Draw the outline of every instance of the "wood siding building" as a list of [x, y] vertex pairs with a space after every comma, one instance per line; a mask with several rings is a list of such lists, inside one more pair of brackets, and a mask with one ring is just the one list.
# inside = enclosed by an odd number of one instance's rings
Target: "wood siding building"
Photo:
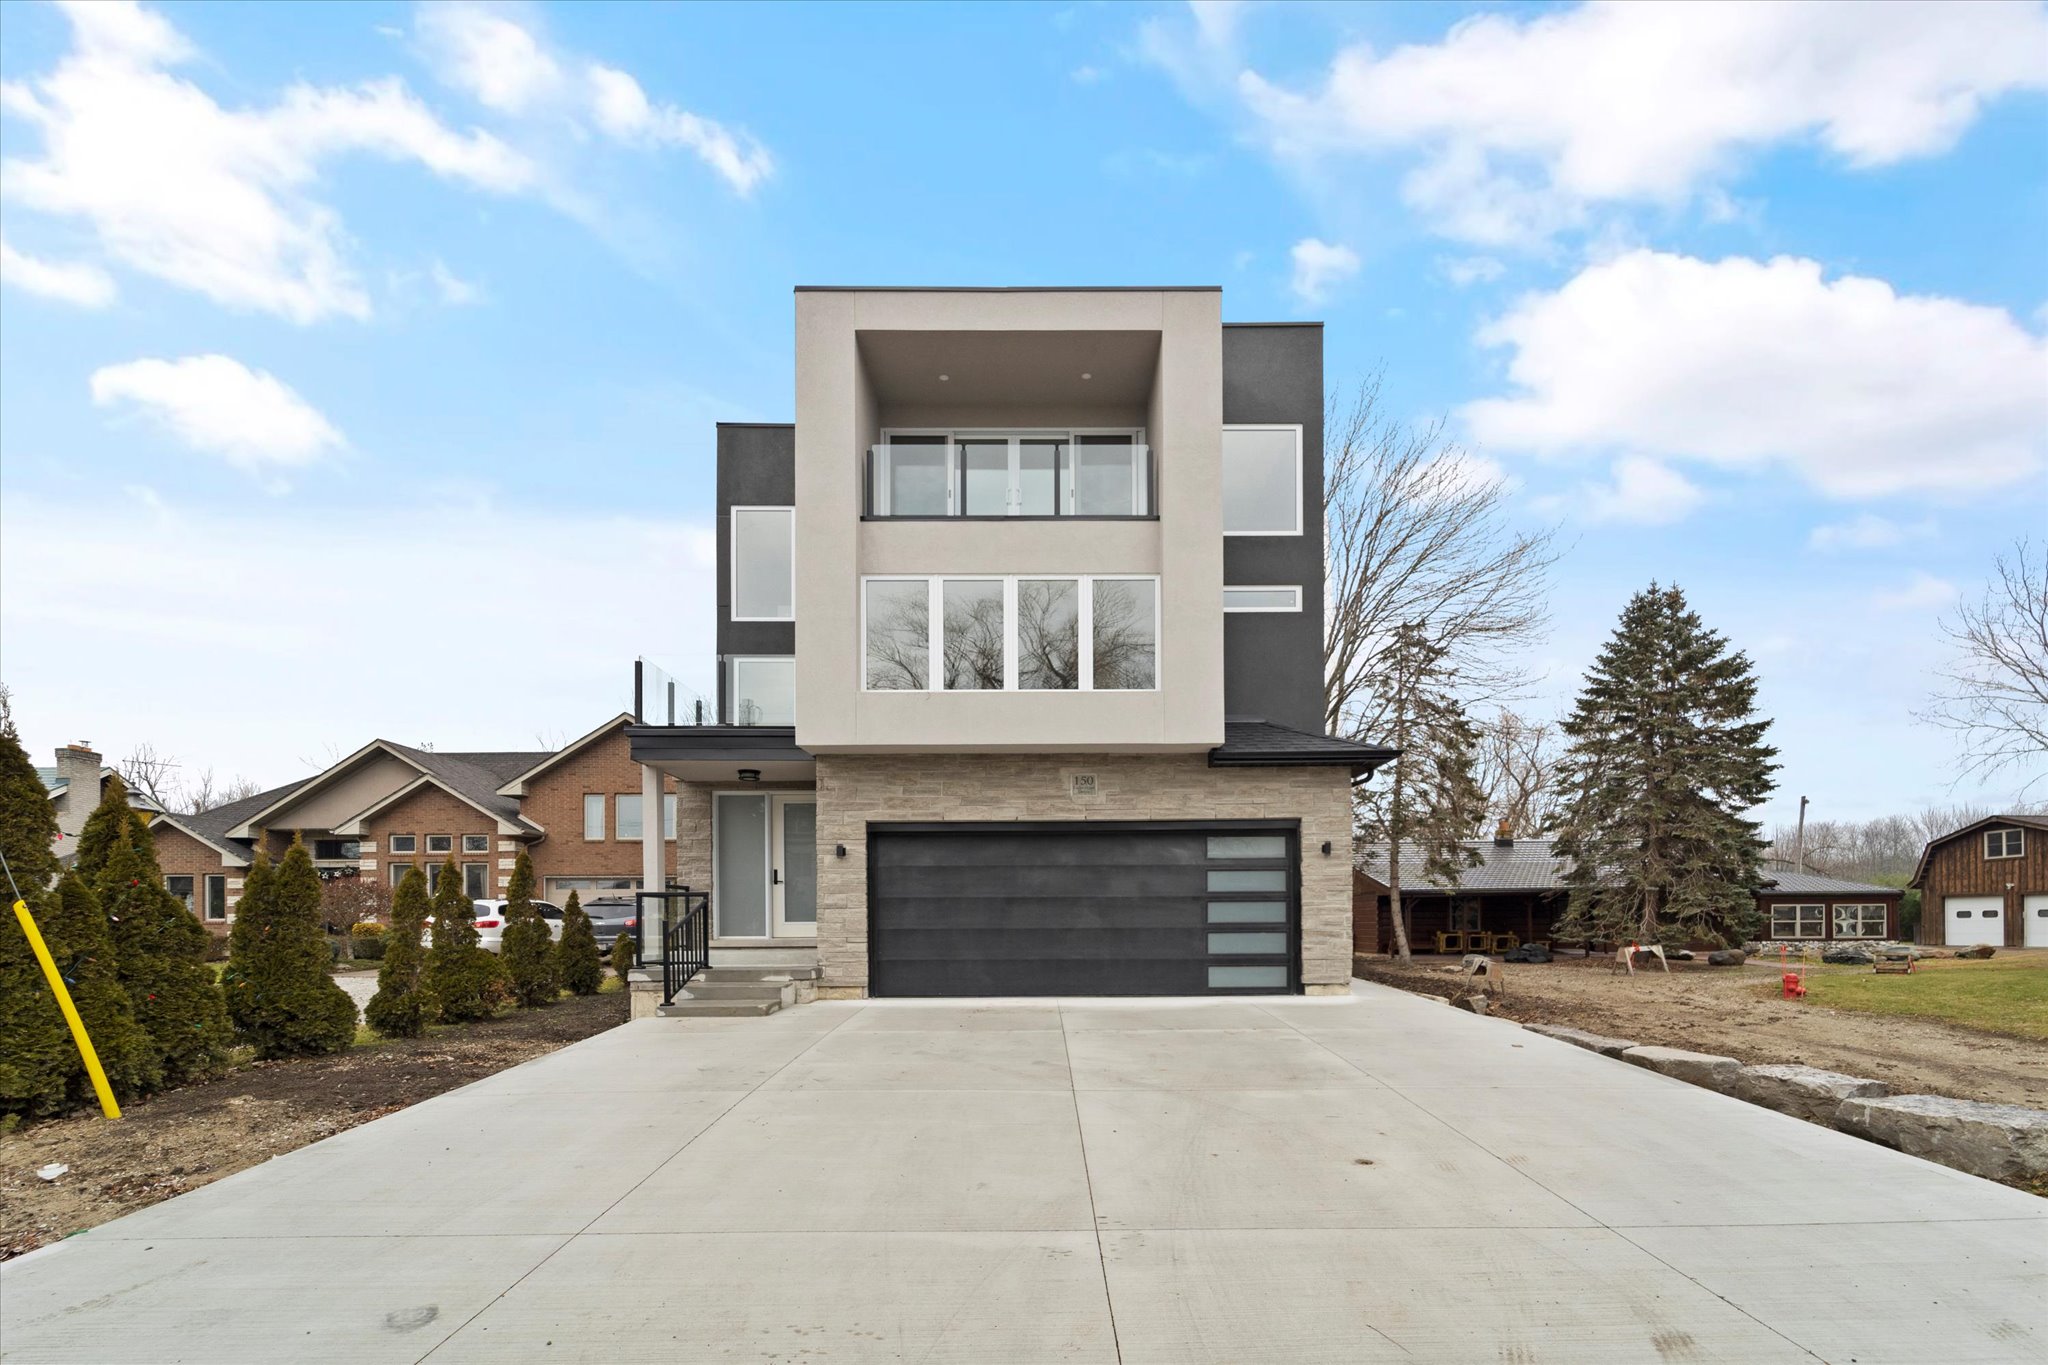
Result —
[[1921, 941], [1929, 944], [1959, 946], [1975, 945], [2048, 947], [2048, 818], [2028, 815], [2007, 815], [1983, 819], [1928, 842], [1909, 884], [1922, 890]]

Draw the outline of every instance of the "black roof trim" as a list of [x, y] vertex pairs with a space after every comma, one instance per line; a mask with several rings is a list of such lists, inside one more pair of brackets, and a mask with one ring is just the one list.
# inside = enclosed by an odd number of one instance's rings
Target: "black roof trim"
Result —
[[1225, 321], [1221, 325], [1226, 328], [1300, 328], [1323, 329], [1326, 324], [1321, 321], [1290, 320], [1286, 321]]
[[795, 745], [794, 726], [684, 726], [628, 725], [626, 729], [631, 757], [636, 761], [789, 762], [812, 762], [813, 755]]
[[1367, 775], [1399, 754], [1397, 750], [1324, 735], [1311, 734], [1260, 719], [1225, 717], [1225, 743], [1207, 752], [1210, 767], [1255, 766], [1340, 766], [1349, 768], [1354, 777]]
[[771, 429], [794, 429], [794, 422], [753, 422], [719, 421], [714, 423], [716, 428]]

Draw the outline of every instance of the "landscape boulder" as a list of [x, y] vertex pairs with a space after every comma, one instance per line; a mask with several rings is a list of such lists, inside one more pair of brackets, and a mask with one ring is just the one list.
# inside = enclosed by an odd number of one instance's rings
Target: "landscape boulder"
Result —
[[1992, 958], [1996, 950], [1992, 945], [1980, 944], [1957, 950], [1953, 955], [1959, 959], [1975, 959], [1980, 960]]
[[1608, 1037], [1566, 1026], [1538, 1024], [1525, 1024], [1526, 1030], [1611, 1057], [1620, 1057], [1627, 1051], [1638, 1046], [1635, 1041]]
[[1742, 1069], [1742, 1064], [1734, 1058], [1657, 1046], [1638, 1046], [1625, 1050], [1621, 1055], [1623, 1060], [1665, 1075], [1713, 1090], [1727, 1090]]
[[1926, 1095], [1844, 1099], [1836, 1112], [1835, 1125], [1844, 1131], [1971, 1174], [1995, 1180], [2038, 1180], [2048, 1176], [2048, 1111], [2012, 1105], [1968, 1101]]
[[1540, 964], [1552, 961], [1552, 955], [1541, 943], [1522, 944], [1503, 955], [1503, 961], [1514, 963]]
[[1737, 1098], [1824, 1125], [1831, 1125], [1844, 1099], [1887, 1096], [1890, 1088], [1881, 1082], [1803, 1065], [1778, 1064], [1742, 1067], [1729, 1091]]
[[1868, 965], [1873, 961], [1870, 949], [1858, 947], [1834, 947], [1825, 951], [1822, 956], [1822, 961], [1827, 964], [1840, 965]]
[[1709, 966], [1741, 966], [1746, 961], [1747, 955], [1742, 949], [1724, 949], [1710, 952], [1706, 960]]
[[1482, 1016], [1488, 1014], [1488, 998], [1482, 994], [1462, 996], [1453, 1002], [1455, 1007]]

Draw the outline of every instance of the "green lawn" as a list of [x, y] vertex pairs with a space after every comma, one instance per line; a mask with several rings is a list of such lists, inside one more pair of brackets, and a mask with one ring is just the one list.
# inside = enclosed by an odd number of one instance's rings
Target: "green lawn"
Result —
[[2048, 1040], [2048, 956], [2032, 953], [1981, 961], [1936, 960], [1919, 964], [1912, 975], [1878, 975], [1863, 967], [1808, 971], [1808, 1000], [1831, 1007], [1897, 1016], [1926, 1018], [1985, 1031]]

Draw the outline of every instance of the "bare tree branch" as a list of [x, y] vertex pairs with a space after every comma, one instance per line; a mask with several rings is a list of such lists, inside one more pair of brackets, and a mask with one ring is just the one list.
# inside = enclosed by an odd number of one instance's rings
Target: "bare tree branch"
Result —
[[117, 770], [130, 790], [139, 792], [164, 809], [175, 810], [179, 808], [179, 795], [176, 773], [181, 765], [175, 758], [159, 753], [151, 743], [143, 742], [117, 764]]
[[1513, 656], [1538, 640], [1547, 624], [1547, 573], [1558, 557], [1552, 529], [1521, 533], [1508, 527], [1508, 486], [1444, 437], [1442, 423], [1412, 430], [1380, 412], [1380, 378], [1374, 375], [1349, 396], [1332, 392], [1326, 418], [1325, 503], [1326, 539], [1326, 723], [1333, 734], [1371, 740], [1386, 727], [1389, 690], [1372, 685], [1378, 659], [1403, 626], [1418, 626], [1430, 648], [1439, 651], [1466, 707], [1506, 701], [1519, 693], [1527, 678]]
[[1992, 579], [1977, 602], [1963, 604], [1941, 627], [1955, 649], [1950, 665], [1938, 674], [1942, 686], [1917, 715], [1924, 721], [1958, 733], [1962, 746], [1956, 762], [1957, 779], [1984, 779], [2015, 769], [2022, 778], [2019, 793], [2023, 798], [2048, 778], [2048, 548], [2037, 554], [2027, 539], [2020, 539], [2011, 554], [1996, 556]]
[[1561, 793], [1558, 766], [1564, 755], [1564, 742], [1555, 722], [1529, 720], [1510, 709], [1501, 708], [1492, 719], [1479, 725], [1475, 757], [1476, 779], [1484, 796], [1488, 824], [1506, 828], [1511, 836], [1532, 837], [1547, 833], [1559, 809]]

